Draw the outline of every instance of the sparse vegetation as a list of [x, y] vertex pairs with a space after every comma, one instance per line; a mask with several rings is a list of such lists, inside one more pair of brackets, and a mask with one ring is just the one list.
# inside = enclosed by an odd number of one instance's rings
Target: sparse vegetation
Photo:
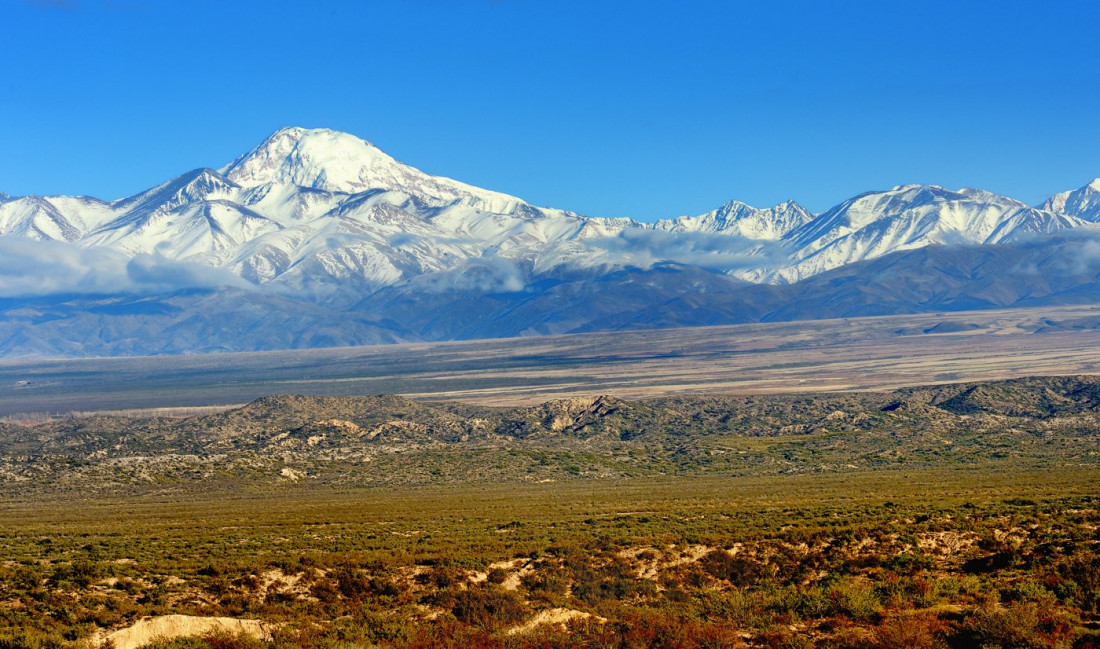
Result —
[[975, 469], [752, 478], [693, 478], [595, 483], [580, 481], [523, 487], [464, 486], [358, 490], [294, 489], [277, 494], [213, 494], [67, 503], [11, 502], [4, 505], [0, 583], [0, 637], [5, 647], [72, 647], [98, 629], [123, 628], [145, 616], [175, 613], [260, 619], [276, 629], [271, 640], [188, 639], [159, 644], [164, 647], [529, 646], [771, 647], [776, 646], [913, 647], [976, 646], [1049, 647], [1087, 646], [1095, 626], [1100, 518], [1097, 474], [1091, 470], [994, 472]]
[[[1085, 377], [915, 389], [888, 394], [575, 401], [519, 410], [421, 404], [393, 397], [366, 399], [272, 398], [235, 411], [184, 420], [88, 419], [4, 430], [5, 458], [22, 457], [26, 470], [9, 472], [0, 517], [0, 648], [85, 647], [98, 632], [128, 627], [146, 616], [177, 614], [262, 620], [269, 637], [210, 635], [154, 642], [161, 648], [509, 647], [1096, 647], [1100, 610], [1100, 469], [1097, 464], [1097, 383]], [[136, 448], [149, 455], [138, 478], [121, 459]], [[309, 477], [289, 480], [270, 467], [298, 469]], [[61, 457], [91, 449], [76, 468]], [[282, 448], [292, 462], [268, 460], [271, 448]], [[401, 469], [417, 478], [385, 476]]]
[[1100, 381], [1093, 377], [1058, 377], [905, 389], [889, 393], [841, 393], [820, 395], [713, 396], [663, 398], [629, 401], [608, 396], [554, 401], [531, 407], [497, 408], [454, 403], [423, 403], [397, 396], [357, 397], [276, 396], [263, 398], [241, 408], [192, 418], [130, 418], [107, 416], [68, 419], [31, 426], [0, 425], [0, 482], [16, 492], [48, 495], [156, 488], [183, 492], [216, 484], [377, 486], [517, 482], [705, 475], [748, 476], [981, 466], [1051, 468], [1100, 465]]

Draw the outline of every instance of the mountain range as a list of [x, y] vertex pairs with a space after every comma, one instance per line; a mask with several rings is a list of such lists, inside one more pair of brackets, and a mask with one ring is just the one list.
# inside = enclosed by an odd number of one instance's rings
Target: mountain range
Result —
[[0, 349], [7, 356], [148, 354], [289, 348], [675, 326], [1095, 301], [1100, 252], [1100, 179], [1034, 206], [983, 190], [911, 184], [862, 194], [816, 215], [792, 200], [762, 210], [734, 200], [708, 213], [644, 223], [628, 218], [599, 218], [530, 204], [516, 197], [421, 172], [352, 135], [324, 129], [284, 128], [224, 167], [197, 169], [134, 196], [112, 201], [72, 196], [0, 196]]

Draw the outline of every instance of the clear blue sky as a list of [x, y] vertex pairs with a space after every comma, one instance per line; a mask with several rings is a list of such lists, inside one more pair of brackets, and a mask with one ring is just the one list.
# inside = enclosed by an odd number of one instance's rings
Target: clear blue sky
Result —
[[284, 1], [0, 0], [0, 190], [10, 194], [63, 193], [115, 198], [132, 194], [192, 168], [223, 165], [280, 126], [330, 127], [363, 136], [407, 164], [534, 201], [598, 216], [632, 216], [645, 220], [706, 211], [735, 198], [761, 207], [792, 198], [820, 211], [858, 192], [912, 182], [981, 187], [1032, 202], [1100, 175], [1100, 2], [673, 1], [421, 0], [313, 3]]

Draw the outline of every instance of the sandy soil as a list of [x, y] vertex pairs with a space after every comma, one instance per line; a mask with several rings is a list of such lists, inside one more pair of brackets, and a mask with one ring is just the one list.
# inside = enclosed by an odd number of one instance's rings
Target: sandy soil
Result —
[[[566, 608], [554, 608], [539, 612], [524, 624], [507, 630], [509, 635], [513, 635], [531, 631], [539, 626], [549, 624], [563, 626], [576, 619], [586, 619], [593, 618], [593, 614]], [[599, 622], [605, 622], [605, 618], [595, 617]]]
[[113, 643], [114, 649], [136, 649], [155, 640], [194, 636], [223, 632], [233, 635], [247, 635], [260, 640], [270, 639], [271, 626], [260, 621], [218, 617], [201, 617], [181, 615], [167, 615], [165, 616], [144, 618], [131, 627], [100, 635], [94, 639], [94, 645], [103, 646], [109, 642]]

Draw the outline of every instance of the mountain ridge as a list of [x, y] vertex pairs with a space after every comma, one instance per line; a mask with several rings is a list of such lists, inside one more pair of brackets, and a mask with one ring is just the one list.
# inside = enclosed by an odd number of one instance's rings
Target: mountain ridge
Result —
[[[627, 267], [642, 261], [685, 261], [708, 254], [719, 258], [710, 266], [752, 282], [789, 283], [856, 261], [933, 243], [1000, 243], [1024, 236], [1087, 226], [1100, 218], [1098, 182], [1054, 196], [1037, 208], [983, 190], [965, 189], [955, 192], [931, 185], [901, 185], [890, 190], [866, 192], [816, 215], [792, 200], [762, 210], [734, 200], [702, 215], [670, 218], [651, 223], [585, 216], [565, 210], [533, 206], [519, 198], [426, 173], [402, 163], [363, 139], [333, 130], [286, 127], [268, 136], [258, 145], [221, 168], [198, 168], [136, 195], [111, 202], [73, 197], [8, 197], [0, 205], [0, 235], [64, 241], [87, 247], [108, 247], [128, 254], [149, 253], [225, 268], [259, 285], [277, 281], [298, 289], [310, 281], [282, 274], [302, 264], [337, 281], [354, 275], [360, 283], [378, 288], [492, 256], [531, 263], [539, 270], [564, 265]], [[386, 239], [400, 233], [435, 239], [436, 246], [391, 246]], [[618, 239], [618, 247], [584, 245], [585, 241]], [[643, 256], [628, 244], [641, 241], [650, 245]], [[737, 263], [724, 263], [721, 255], [737, 256]], [[187, 245], [165, 243], [181, 238]], [[723, 239], [701, 240], [721, 233]]]
[[[0, 247], [8, 257], [0, 282], [0, 296], [44, 297], [45, 311], [4, 309], [0, 315], [0, 354], [180, 353], [232, 349], [278, 348], [538, 334], [623, 328], [679, 326], [950, 308], [952, 303], [1010, 307], [1026, 300], [1099, 299], [1091, 256], [1099, 256], [1100, 180], [1052, 197], [1037, 207], [980, 189], [909, 185], [862, 193], [816, 215], [792, 200], [762, 210], [735, 200], [703, 214], [644, 223], [628, 218], [600, 218], [530, 204], [517, 197], [472, 186], [405, 165], [363, 139], [333, 130], [287, 127], [220, 168], [199, 167], [135, 195], [109, 202], [89, 197], [0, 197]], [[217, 315], [244, 328], [238, 344], [214, 330]], [[1054, 274], [1041, 281], [1008, 264], [1030, 264]], [[181, 341], [150, 340], [156, 319]], [[119, 311], [114, 305], [137, 297], [145, 307]], [[114, 288], [114, 297], [71, 299], [66, 294], [101, 294]], [[1047, 259], [1061, 257], [1081, 262], [1055, 267]], [[341, 317], [349, 323], [347, 332], [336, 333]], [[291, 312], [266, 318], [267, 308]]]

